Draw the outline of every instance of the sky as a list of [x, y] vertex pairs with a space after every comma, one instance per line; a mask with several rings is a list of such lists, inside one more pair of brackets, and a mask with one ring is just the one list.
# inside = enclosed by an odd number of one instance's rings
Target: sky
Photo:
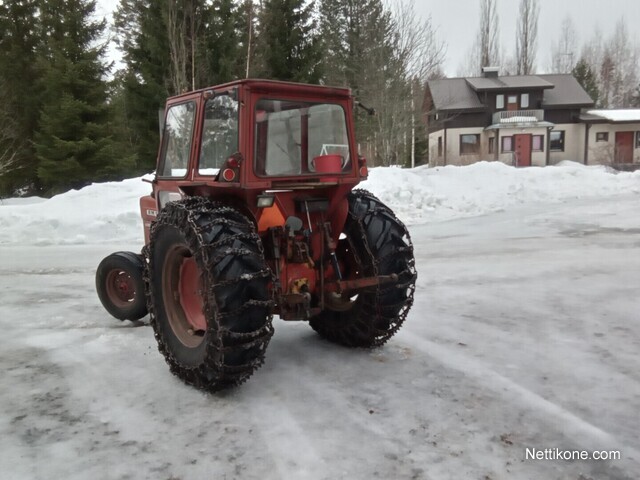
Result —
[[[640, 0], [539, 0], [540, 7], [537, 63], [538, 71], [542, 73], [548, 68], [552, 43], [558, 39], [562, 21], [567, 15], [571, 17], [578, 34], [578, 46], [590, 39], [595, 28], [600, 28], [605, 37], [610, 35], [619, 19], [624, 15], [631, 35], [634, 35], [632, 20], [640, 18]], [[443, 69], [448, 76], [455, 76], [461, 63], [465, 60], [477, 32], [480, 0], [414, 0], [415, 11], [426, 19], [431, 16], [434, 25], [438, 30], [438, 38], [447, 44], [447, 52]], [[497, 0], [501, 35], [500, 44], [506, 54], [512, 54], [515, 49], [516, 24], [519, 0]], [[98, 13], [110, 16], [120, 0], [98, 0]], [[120, 57], [114, 52], [114, 57]]]
[[[633, 35], [633, 21], [640, 18], [640, 0], [539, 0], [540, 10], [538, 26], [538, 43], [537, 66], [540, 74], [548, 68], [552, 43], [558, 40], [561, 24], [568, 14], [572, 19], [578, 35], [578, 46], [590, 39], [595, 28], [599, 27], [605, 37], [610, 35], [619, 19], [624, 16], [627, 23], [628, 31]], [[427, 19], [429, 14], [438, 30], [438, 37], [447, 43], [447, 52], [444, 69], [447, 76], [455, 76], [460, 65], [468, 54], [477, 32], [480, 0], [451, 0], [447, 2], [440, 0], [414, 0], [415, 10]], [[501, 36], [500, 43], [506, 54], [512, 54], [515, 49], [516, 29], [519, 0], [497, 0]]]

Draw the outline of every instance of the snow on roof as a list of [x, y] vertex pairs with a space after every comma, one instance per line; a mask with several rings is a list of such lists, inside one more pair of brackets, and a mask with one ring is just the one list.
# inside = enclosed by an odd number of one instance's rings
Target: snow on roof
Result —
[[590, 115], [594, 115], [605, 119], [611, 122], [640, 122], [640, 109], [620, 109], [618, 110], [589, 110], [587, 113]]

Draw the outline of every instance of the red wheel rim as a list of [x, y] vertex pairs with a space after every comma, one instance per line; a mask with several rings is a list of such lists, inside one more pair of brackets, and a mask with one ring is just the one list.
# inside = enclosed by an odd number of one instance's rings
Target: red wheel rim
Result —
[[196, 263], [193, 257], [185, 257], [180, 268], [179, 290], [180, 294], [180, 303], [185, 313], [188, 323], [197, 331], [205, 331], [207, 327], [207, 323], [203, 311], [204, 306], [202, 300], [201, 283], [199, 271]]
[[165, 309], [169, 325], [178, 339], [187, 347], [194, 348], [202, 343], [207, 326], [203, 302], [202, 284], [198, 267], [189, 250], [184, 246], [177, 245], [170, 249], [167, 253], [164, 261], [162, 287]]
[[113, 304], [121, 308], [127, 307], [135, 300], [136, 292], [136, 288], [135, 283], [130, 274], [123, 270], [119, 269], [115, 269], [108, 272], [106, 279], [106, 292], [109, 299]]

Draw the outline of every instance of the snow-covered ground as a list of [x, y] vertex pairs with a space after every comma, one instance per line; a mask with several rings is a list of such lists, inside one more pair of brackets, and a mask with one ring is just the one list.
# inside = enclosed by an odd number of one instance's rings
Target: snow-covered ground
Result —
[[[637, 480], [640, 465], [640, 175], [570, 164], [544, 169], [515, 169], [492, 163], [461, 168], [373, 169], [367, 185], [411, 224], [419, 275], [415, 304], [403, 329], [383, 348], [371, 351], [344, 349], [319, 339], [306, 324], [277, 321], [265, 364], [244, 386], [215, 396], [202, 394], [173, 378], [157, 350], [150, 326], [114, 321], [101, 306], [94, 291], [94, 271], [101, 258], [117, 249], [140, 249], [137, 197], [149, 190], [139, 179], [93, 186], [39, 203], [2, 202], [0, 211], [0, 478], [39, 479], [346, 478]], [[620, 450], [621, 461], [526, 460], [525, 449]]]

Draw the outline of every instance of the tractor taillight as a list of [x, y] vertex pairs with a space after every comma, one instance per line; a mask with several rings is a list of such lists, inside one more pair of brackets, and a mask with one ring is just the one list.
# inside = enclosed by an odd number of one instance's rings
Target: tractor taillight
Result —
[[358, 157], [359, 173], [360, 177], [368, 177], [367, 161], [365, 157], [360, 155]]
[[222, 177], [224, 181], [229, 182], [233, 182], [236, 177], [236, 172], [231, 168], [227, 168], [222, 171]]
[[242, 155], [238, 152], [229, 157], [226, 161], [224, 166], [218, 177], [219, 181], [228, 182], [237, 182], [239, 179], [240, 170], [240, 166], [242, 162]]
[[229, 157], [226, 162], [227, 166], [231, 168], [239, 168], [240, 164], [240, 160], [236, 155]]

